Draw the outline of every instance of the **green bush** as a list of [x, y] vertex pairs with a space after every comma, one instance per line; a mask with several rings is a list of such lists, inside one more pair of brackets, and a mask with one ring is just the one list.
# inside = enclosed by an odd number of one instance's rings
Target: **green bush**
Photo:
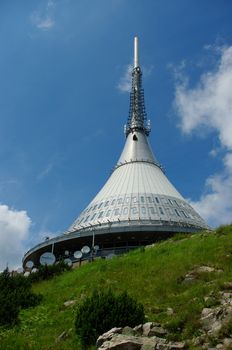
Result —
[[98, 336], [114, 327], [120, 327], [129, 326], [133, 327], [144, 322], [145, 317], [143, 305], [139, 303], [125, 292], [120, 294], [116, 295], [110, 290], [103, 292], [94, 291], [90, 297], [86, 298], [83, 302], [79, 304], [77, 311], [75, 323], [76, 332], [80, 338], [82, 344], [84, 348], [95, 343]]
[[223, 225], [219, 226], [216, 230], [216, 233], [219, 235], [223, 235], [231, 233], [232, 228], [232, 224], [228, 225]]
[[59, 275], [65, 271], [70, 270], [71, 268], [71, 267], [67, 265], [64, 261], [60, 261], [58, 264], [49, 266], [47, 265], [40, 265], [37, 271], [29, 275], [28, 278], [31, 282], [35, 282], [52, 278], [57, 275]]
[[0, 275], [0, 326], [7, 325], [12, 325], [18, 321], [18, 315], [21, 308], [25, 308], [36, 305], [41, 301], [41, 296], [34, 294], [31, 290], [31, 283], [25, 276], [19, 275], [11, 276], [7, 269], [2, 273]]

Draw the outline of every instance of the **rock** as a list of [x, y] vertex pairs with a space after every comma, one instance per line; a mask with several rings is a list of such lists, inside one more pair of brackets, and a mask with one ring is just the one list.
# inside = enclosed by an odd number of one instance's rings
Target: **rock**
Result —
[[216, 320], [216, 321], [212, 323], [211, 327], [208, 333], [210, 335], [217, 335], [217, 334], [220, 330], [222, 327], [222, 322], [218, 320]]
[[219, 307], [217, 307], [212, 309], [210, 308], [205, 308], [202, 310], [201, 319], [200, 319], [202, 326], [203, 329], [208, 332], [210, 331], [211, 335], [214, 334], [219, 331], [222, 325], [218, 317], [221, 312], [221, 308]]
[[139, 339], [139, 338], [122, 335], [115, 334], [110, 341], [106, 341], [97, 349], [102, 350], [140, 350], [142, 345], [142, 343]]
[[166, 314], [170, 316], [174, 314], [174, 312], [172, 308], [170, 307], [168, 307], [166, 313]]
[[230, 338], [225, 338], [223, 341], [224, 346], [226, 349], [230, 349], [228, 348], [231, 347], [232, 343], [232, 339]]
[[164, 336], [168, 333], [167, 332], [164, 328], [160, 327], [155, 327], [157, 326], [153, 327], [152, 327], [149, 332], [148, 335], [149, 337], [153, 336], [157, 336], [162, 338]]
[[223, 284], [223, 288], [225, 289], [232, 290], [232, 282], [226, 282]]
[[127, 335], [135, 335], [135, 333], [136, 333], [134, 329], [128, 326], [124, 327], [122, 330], [122, 334]]
[[67, 331], [64, 331], [57, 337], [56, 342], [57, 343], [66, 339], [70, 336], [69, 335]]
[[188, 274], [186, 274], [185, 277], [183, 281], [183, 282], [187, 283], [185, 282], [191, 282], [195, 280], [196, 278], [196, 276], [190, 273]]
[[65, 302], [64, 301], [63, 306], [66, 308], [70, 307], [76, 304], [77, 300], [70, 300]]
[[215, 272], [215, 268], [208, 266], [204, 266], [204, 265], [199, 267], [195, 270], [200, 273], [205, 272], [212, 273], [210, 272]]
[[157, 350], [169, 350], [169, 345], [168, 344], [158, 343], [156, 347]]
[[122, 330], [122, 328], [120, 327], [115, 327], [113, 328], [107, 332], [100, 336], [98, 338], [96, 342], [96, 346], [99, 347], [106, 341], [111, 340], [114, 334], [120, 334]]
[[148, 335], [150, 331], [153, 326], [153, 322], [148, 322], [144, 324], [143, 325], [143, 334], [144, 336], [148, 336]]
[[[114, 328], [100, 336], [97, 341], [96, 345], [99, 350], [184, 350], [186, 347], [185, 342], [170, 342], [169, 343], [167, 339], [158, 336], [168, 334], [167, 331], [161, 327], [159, 323], [148, 322], [143, 325], [136, 326], [133, 330], [131, 327], [118, 328]], [[131, 332], [137, 334], [144, 332], [142, 336], [136, 335], [130, 335]], [[149, 332], [151, 334], [155, 333], [159, 335], [149, 336]]]
[[143, 331], [143, 325], [141, 324], [133, 328], [134, 332], [135, 330], [135, 334], [140, 335], [142, 335]]
[[203, 265], [201, 266], [195, 267], [193, 270], [186, 274], [183, 280], [183, 282], [191, 282], [198, 278], [199, 274], [204, 273], [210, 273], [214, 272], [221, 273], [224, 271], [220, 269], [216, 269], [213, 267], [205, 265]]
[[169, 347], [170, 350], [182, 350], [186, 349], [186, 343], [184, 342], [177, 342], [170, 344]]
[[216, 347], [216, 349], [223, 349], [223, 344], [218, 344]]
[[141, 348], [139, 349], [142, 350], [155, 350], [156, 349], [156, 345], [143, 344]]

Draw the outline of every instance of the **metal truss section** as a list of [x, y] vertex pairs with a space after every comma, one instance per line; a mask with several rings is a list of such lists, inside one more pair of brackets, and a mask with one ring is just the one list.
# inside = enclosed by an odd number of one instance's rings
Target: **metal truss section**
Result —
[[151, 122], [147, 123], [145, 104], [144, 99], [144, 91], [142, 87], [142, 72], [140, 66], [133, 68], [132, 75], [132, 87], [130, 95], [130, 101], [129, 114], [127, 123], [125, 131], [127, 137], [131, 132], [138, 131], [142, 131], [148, 136], [150, 132], [150, 123]]

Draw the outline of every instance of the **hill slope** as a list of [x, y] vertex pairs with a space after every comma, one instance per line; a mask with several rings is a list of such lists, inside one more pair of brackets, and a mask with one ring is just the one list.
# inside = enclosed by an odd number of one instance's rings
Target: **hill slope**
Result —
[[[173, 238], [143, 249], [137, 250], [111, 260], [99, 260], [68, 272], [51, 280], [35, 284], [33, 288], [35, 292], [43, 294], [43, 299], [40, 305], [35, 308], [21, 311], [20, 316], [20, 324], [11, 329], [0, 329], [0, 349], [31, 349], [35, 350], [56, 349], [80, 349], [74, 330], [75, 306], [65, 308], [63, 304], [68, 300], [80, 300], [91, 293], [93, 289], [104, 289], [110, 287], [116, 292], [127, 290], [129, 294], [144, 304], [148, 321], [158, 321], [170, 331], [170, 337], [177, 339], [189, 339], [198, 334], [200, 314], [203, 308], [217, 304], [218, 296], [224, 282], [232, 281], [232, 224], [213, 232], [190, 235], [178, 235]], [[56, 342], [57, 338], [63, 331], [67, 331], [69, 335], [64, 341]], [[198, 266], [209, 266], [215, 269], [211, 272], [197, 271]]]

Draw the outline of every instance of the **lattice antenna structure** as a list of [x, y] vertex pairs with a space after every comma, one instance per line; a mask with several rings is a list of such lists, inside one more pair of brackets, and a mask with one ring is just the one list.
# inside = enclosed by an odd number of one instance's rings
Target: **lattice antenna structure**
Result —
[[145, 107], [144, 94], [144, 90], [142, 86], [142, 71], [139, 64], [139, 54], [138, 37], [134, 37], [134, 66], [132, 72], [132, 86], [130, 96], [130, 103], [128, 120], [126, 125], [125, 130], [126, 137], [132, 132], [138, 131], [143, 132], [148, 136], [151, 130], [150, 125], [150, 121], [147, 121], [147, 116]]

